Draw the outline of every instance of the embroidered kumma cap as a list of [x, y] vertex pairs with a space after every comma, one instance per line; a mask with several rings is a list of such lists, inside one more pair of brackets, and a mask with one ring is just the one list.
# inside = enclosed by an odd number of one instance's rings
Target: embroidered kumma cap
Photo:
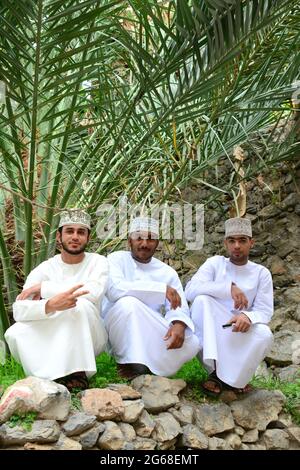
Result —
[[252, 238], [252, 231], [251, 222], [249, 219], [239, 218], [232, 218], [225, 221], [225, 238], [227, 238], [231, 236], [235, 236], [242, 235]]
[[137, 217], [131, 221], [129, 231], [129, 236], [133, 233], [142, 232], [151, 232], [151, 234], [156, 238], [160, 237], [159, 236], [159, 222], [155, 219], [148, 217]]
[[64, 226], [67, 225], [71, 225], [75, 224], [84, 226], [90, 230], [91, 228], [91, 216], [82, 210], [78, 209], [73, 209], [75, 210], [68, 210], [61, 213], [60, 218], [59, 228]]

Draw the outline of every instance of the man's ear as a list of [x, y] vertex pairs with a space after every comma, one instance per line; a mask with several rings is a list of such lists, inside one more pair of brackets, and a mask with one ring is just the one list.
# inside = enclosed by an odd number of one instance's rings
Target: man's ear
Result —
[[61, 242], [61, 235], [59, 231], [57, 231], [56, 234], [56, 240], [57, 242]]
[[252, 237], [250, 240], [250, 246], [252, 249], [255, 244], [255, 241]]

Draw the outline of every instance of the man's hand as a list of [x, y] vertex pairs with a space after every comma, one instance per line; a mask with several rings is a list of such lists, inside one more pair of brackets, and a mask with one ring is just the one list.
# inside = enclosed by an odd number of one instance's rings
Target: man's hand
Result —
[[167, 346], [167, 349], [176, 349], [181, 347], [184, 341], [185, 335], [186, 324], [176, 319], [170, 327], [167, 333], [163, 339], [166, 341], [166, 340], [170, 339], [170, 340]]
[[171, 304], [171, 308], [174, 309], [181, 306], [181, 298], [177, 291], [173, 288], [169, 286], [167, 286], [166, 293], [166, 297], [169, 301]]
[[32, 296], [32, 300], [40, 300], [41, 298], [41, 284], [37, 284], [29, 288], [25, 289], [17, 296], [16, 300], [25, 300]]
[[234, 301], [234, 308], [237, 309], [241, 310], [243, 309], [247, 309], [248, 305], [248, 299], [240, 288], [234, 284], [232, 284], [231, 289], [231, 294], [232, 298]]
[[230, 320], [229, 323], [231, 323], [234, 325], [233, 332], [247, 332], [249, 329], [251, 325], [251, 321], [247, 315], [243, 313], [242, 313], [238, 315], [234, 315]]
[[58, 294], [47, 301], [45, 308], [46, 314], [51, 313], [57, 311], [62, 311], [71, 308], [75, 307], [77, 302], [77, 298], [81, 296], [90, 293], [88, 291], [75, 292], [83, 286], [83, 284], [79, 284], [66, 291], [62, 293]]

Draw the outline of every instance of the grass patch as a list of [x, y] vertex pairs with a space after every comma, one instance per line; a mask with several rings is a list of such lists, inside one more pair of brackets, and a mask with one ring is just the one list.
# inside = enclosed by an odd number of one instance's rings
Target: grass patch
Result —
[[103, 388], [112, 383], [128, 383], [125, 380], [120, 378], [117, 373], [117, 369], [116, 362], [113, 357], [106, 353], [101, 353], [96, 359], [97, 373], [89, 379], [89, 388]]
[[17, 381], [22, 379], [25, 378], [25, 374], [21, 365], [16, 362], [10, 355], [9, 358], [8, 356], [4, 365], [0, 365], [0, 384], [3, 389], [4, 390], [11, 385]]
[[8, 426], [11, 427], [21, 426], [24, 430], [30, 432], [32, 428], [33, 423], [37, 417], [37, 413], [35, 412], [27, 412], [29, 413], [21, 414], [16, 414], [12, 415], [8, 421]]

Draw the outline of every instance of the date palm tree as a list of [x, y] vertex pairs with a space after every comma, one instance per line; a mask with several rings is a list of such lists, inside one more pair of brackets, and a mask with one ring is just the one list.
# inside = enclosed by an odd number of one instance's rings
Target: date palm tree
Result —
[[[241, 178], [232, 161], [232, 147], [247, 141], [250, 146], [253, 133], [260, 133], [262, 144], [256, 162], [250, 162], [244, 170], [245, 178], [256, 174], [262, 167], [284, 159], [294, 159], [298, 148], [293, 130], [284, 142], [276, 143], [269, 132], [267, 137], [262, 130], [295, 112], [290, 101], [299, 72], [299, 5], [297, 0], [128, 0], [2, 0], [0, 7], [1, 34], [0, 41], [0, 217], [0, 252], [4, 287], [0, 292], [1, 332], [8, 327], [8, 319], [5, 304], [11, 305], [15, 298], [19, 281], [37, 264], [53, 253], [59, 213], [64, 207], [85, 206], [95, 219], [98, 205], [108, 201], [115, 203], [121, 194], [127, 195], [132, 202], [149, 201], [158, 203], [172, 197], [193, 178], [209, 186], [209, 175], [224, 154], [232, 164], [232, 175], [227, 186], [212, 187], [213, 195], [233, 192]], [[23, 266], [16, 262], [16, 252], [22, 253]]]

